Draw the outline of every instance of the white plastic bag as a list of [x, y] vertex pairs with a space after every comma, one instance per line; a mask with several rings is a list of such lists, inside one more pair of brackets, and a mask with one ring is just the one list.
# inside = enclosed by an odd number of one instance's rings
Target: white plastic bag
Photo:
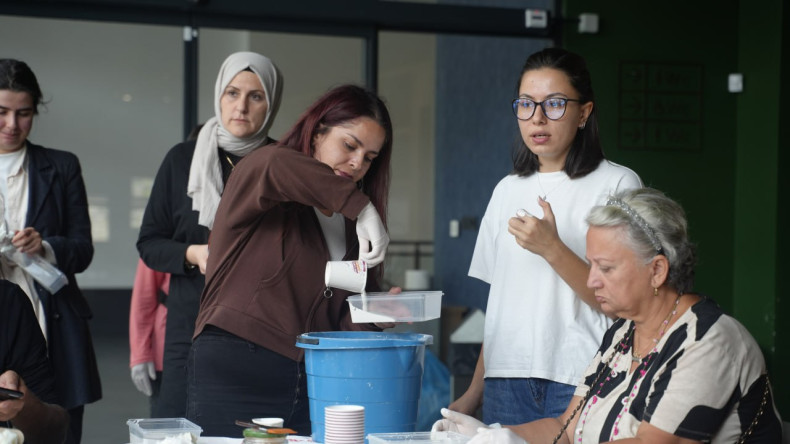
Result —
[[37, 255], [31, 255], [18, 251], [10, 241], [11, 240], [5, 237], [0, 248], [0, 253], [10, 261], [15, 263], [22, 268], [36, 281], [52, 294], [58, 291], [68, 283], [68, 280], [64, 273], [41, 257]]

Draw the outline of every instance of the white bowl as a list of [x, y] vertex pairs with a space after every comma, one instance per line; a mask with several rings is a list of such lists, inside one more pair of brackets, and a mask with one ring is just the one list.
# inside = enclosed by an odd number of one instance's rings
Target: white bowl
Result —
[[269, 418], [253, 418], [252, 421], [253, 423], [263, 427], [270, 428], [282, 428], [284, 423], [283, 418], [267, 417]]

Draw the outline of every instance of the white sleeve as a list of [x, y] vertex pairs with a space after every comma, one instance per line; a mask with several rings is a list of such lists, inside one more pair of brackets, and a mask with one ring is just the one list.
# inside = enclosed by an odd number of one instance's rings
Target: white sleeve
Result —
[[634, 171], [628, 170], [628, 173], [624, 175], [620, 180], [620, 183], [617, 184], [617, 191], [626, 190], [631, 190], [635, 188], [641, 188], [645, 185], [642, 183], [642, 179], [638, 177]]
[[501, 206], [501, 197], [504, 191], [502, 181], [495, 187], [480, 226], [469, 270], [468, 275], [490, 284], [493, 277], [493, 271], [495, 266], [496, 254], [496, 241], [502, 229], [506, 230], [506, 227], [499, 227], [499, 213]]
[[631, 189], [641, 188], [644, 186], [642, 180], [636, 172], [629, 168], [607, 160], [602, 164], [600, 168], [606, 178], [607, 184], [609, 189], [606, 191], [610, 194], [614, 194], [621, 191]]

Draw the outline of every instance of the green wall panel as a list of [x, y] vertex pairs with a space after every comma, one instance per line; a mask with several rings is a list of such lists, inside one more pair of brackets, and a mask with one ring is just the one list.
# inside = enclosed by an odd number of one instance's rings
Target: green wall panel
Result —
[[[789, 160], [786, 148], [790, 146], [790, 126], [780, 124], [790, 119], [790, 114], [780, 105], [790, 100], [790, 92], [780, 79], [790, 71], [789, 37], [781, 32], [789, 21], [782, 0], [760, 1], [760, 8], [746, 8], [747, 2], [724, 0], [716, 3], [716, 14], [712, 14], [708, 3], [672, 1], [642, 3], [605, 0], [593, 3], [577, 0], [563, 2], [568, 25], [563, 32], [563, 46], [586, 56], [593, 78], [601, 120], [601, 132], [608, 158], [637, 170], [647, 185], [659, 188], [681, 202], [688, 214], [692, 240], [698, 244], [699, 260], [695, 290], [711, 297], [749, 329], [765, 354], [773, 380], [777, 405], [785, 418], [790, 417], [790, 383], [783, 380], [790, 372], [790, 323], [781, 323], [782, 315], [790, 312], [783, 272], [790, 264], [781, 252], [790, 250], [790, 235], [778, 228], [787, 226], [790, 188], [780, 169]], [[662, 67], [674, 65], [700, 70], [698, 88], [692, 83], [676, 84], [673, 91], [663, 91], [655, 85], [639, 88], [650, 76], [623, 77], [623, 67], [645, 66]], [[598, 13], [601, 28], [598, 34], [579, 34], [571, 20], [581, 13]], [[745, 88], [741, 94], [727, 92], [727, 76], [734, 72], [743, 72]], [[668, 115], [651, 115], [651, 108], [669, 103], [678, 112], [674, 124]], [[671, 97], [698, 91], [700, 96]], [[699, 106], [699, 120], [693, 121]]]
[[[589, 3], [573, 0], [566, 3], [566, 17], [575, 17], [582, 12], [593, 12], [600, 15], [600, 32], [596, 34], [579, 34], [571, 24], [564, 34], [564, 46], [587, 57], [593, 78], [601, 120], [601, 132], [607, 156], [636, 170], [648, 185], [662, 190], [682, 203], [688, 214], [692, 239], [697, 243], [699, 250], [699, 265], [697, 269], [696, 290], [712, 297], [729, 312], [733, 310], [733, 291], [732, 287], [734, 223], [736, 96], [726, 90], [727, 76], [737, 65], [736, 15], [719, 15], [716, 20], [701, 21], [708, 11], [692, 2], [671, 1], [653, 4], [647, 9], [643, 3], [625, 3], [611, 0], [596, 2], [593, 9]], [[627, 85], [622, 85], [620, 72], [624, 64], [635, 62], [647, 64], [657, 69], [674, 65], [698, 70], [699, 83], [687, 85], [688, 92], [700, 94], [692, 99], [691, 106], [700, 107], [699, 118], [693, 125], [694, 141], [675, 144], [660, 139], [649, 125], [643, 128], [648, 137], [643, 149], [626, 146], [621, 137], [631, 122], [623, 117], [626, 113], [621, 102]], [[737, 2], [726, 0], [719, 5], [722, 10], [736, 10]], [[652, 94], [660, 95], [660, 86], [647, 87]], [[688, 124], [681, 119], [689, 113], [683, 112], [677, 125]], [[665, 122], [661, 125], [666, 129], [672, 122]], [[676, 91], [683, 90], [682, 86], [675, 86]]]

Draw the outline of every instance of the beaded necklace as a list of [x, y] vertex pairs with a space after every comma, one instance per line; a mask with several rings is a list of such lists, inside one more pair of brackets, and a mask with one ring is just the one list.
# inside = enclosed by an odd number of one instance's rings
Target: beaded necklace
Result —
[[[658, 336], [652, 339], [653, 345], [651, 349], [651, 353], [655, 351], [658, 343], [665, 333], [668, 325], [670, 321], [677, 311], [677, 307], [680, 299], [682, 295], [679, 295], [674, 303], [672, 311], [667, 316], [662, 323], [662, 326]], [[634, 344], [631, 348], [631, 352], [632, 356], [631, 360], [634, 362], [641, 362], [646, 356], [639, 355], [636, 349]]]
[[[606, 363], [602, 365], [601, 369], [592, 382], [583, 398], [573, 411], [552, 442], [552, 444], [557, 444], [577, 412], [586, 404], [592, 394], [592, 391], [599, 382], [617, 354], [619, 353], [624, 354], [634, 330], [634, 328], [631, 328], [622, 340], [614, 348]], [[601, 388], [605, 382], [601, 382], [600, 384]], [[607, 375], [607, 381], [610, 379]], [[611, 376], [615, 376], [613, 372]], [[600, 394], [600, 388], [598, 392]]]
[[[679, 301], [682, 295], [678, 295], [669, 314], [662, 324], [661, 330], [658, 337], [653, 339], [654, 344], [652, 350], [643, 359], [639, 359], [639, 364], [635, 370], [640, 373], [629, 394], [621, 400], [623, 406], [621, 410], [618, 414], [613, 425], [610, 440], [615, 440], [619, 432], [619, 424], [622, 417], [628, 413], [630, 402], [635, 398], [647, 372], [652, 357], [657, 354], [658, 343], [665, 333], [669, 323], [677, 312]], [[583, 435], [583, 429], [592, 406], [597, 403], [600, 394], [604, 386], [611, 378], [616, 376], [617, 360], [614, 360], [612, 365], [610, 374], [600, 383], [597, 391], [589, 400], [581, 418], [581, 424], [577, 430], [577, 442], [581, 444]], [[627, 347], [626, 343], [632, 339], [635, 328], [634, 326], [621, 343], [620, 352], [623, 356]], [[633, 354], [633, 344], [631, 344], [631, 349]]]

